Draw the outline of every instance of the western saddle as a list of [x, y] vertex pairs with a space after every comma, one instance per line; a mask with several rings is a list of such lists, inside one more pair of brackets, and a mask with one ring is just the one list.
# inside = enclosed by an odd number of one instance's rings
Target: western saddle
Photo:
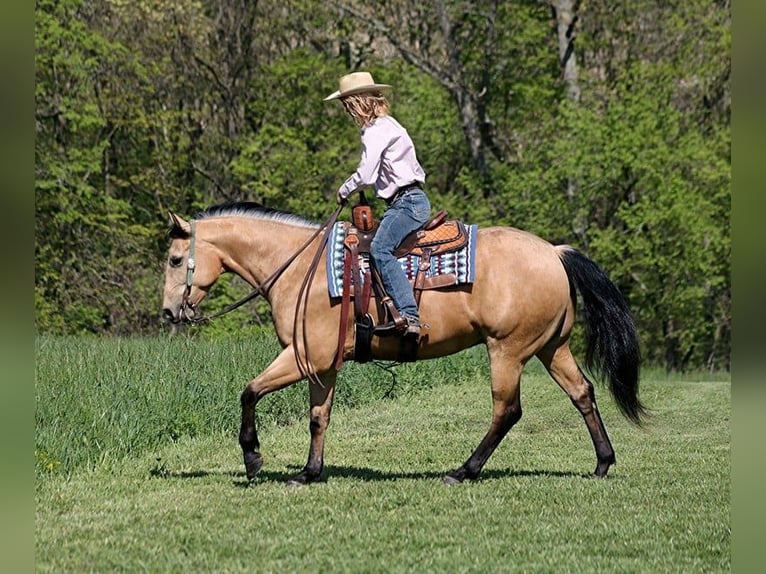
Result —
[[[343, 284], [336, 370], [342, 365], [344, 348], [351, 305], [353, 300], [355, 328], [354, 361], [367, 362], [372, 359], [371, 342], [374, 335], [382, 337], [402, 335], [406, 328], [406, 321], [400, 314], [384, 289], [380, 276], [369, 256], [372, 240], [379, 226], [371, 207], [362, 194], [359, 203], [352, 207], [352, 221], [343, 223], [346, 229], [344, 244]], [[468, 234], [463, 223], [457, 220], [447, 220], [447, 211], [441, 210], [420, 228], [407, 236], [393, 254], [398, 258], [412, 254], [419, 258], [418, 268], [413, 284], [414, 296], [419, 307], [423, 290], [443, 288], [458, 283], [455, 274], [429, 275], [432, 256], [459, 250], [468, 242]], [[399, 357], [400, 361], [415, 361], [417, 353], [418, 340], [402, 336]], [[376, 326], [369, 311], [370, 300], [374, 294], [377, 301], [381, 322]], [[385, 329], [383, 325], [392, 325], [394, 329]]]

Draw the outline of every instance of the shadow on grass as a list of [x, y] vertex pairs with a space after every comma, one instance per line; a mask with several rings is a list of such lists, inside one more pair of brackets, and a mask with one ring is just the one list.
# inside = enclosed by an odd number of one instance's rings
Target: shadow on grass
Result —
[[[362, 467], [326, 465], [320, 483], [339, 478], [349, 478], [364, 482], [380, 482], [400, 480], [442, 480], [447, 471], [396, 472]], [[285, 483], [296, 475], [302, 468], [296, 465], [288, 467], [296, 470], [288, 472], [282, 471], [261, 470], [253, 482], [248, 482], [244, 471], [216, 470], [177, 471], [167, 470], [161, 473], [151, 473], [155, 478], [172, 479], [193, 479], [217, 476], [230, 477], [234, 479], [233, 484], [238, 487], [245, 488], [263, 483]], [[570, 478], [589, 478], [591, 475], [565, 471], [537, 470], [518, 470], [510, 469], [492, 469], [484, 470], [477, 479], [468, 482], [479, 482], [509, 478], [543, 478], [547, 477]]]

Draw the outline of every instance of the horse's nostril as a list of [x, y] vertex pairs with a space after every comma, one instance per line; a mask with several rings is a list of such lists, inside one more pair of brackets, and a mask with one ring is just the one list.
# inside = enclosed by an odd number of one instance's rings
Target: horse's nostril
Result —
[[173, 321], [175, 318], [173, 313], [170, 308], [165, 308], [163, 311], [164, 318], [169, 321]]

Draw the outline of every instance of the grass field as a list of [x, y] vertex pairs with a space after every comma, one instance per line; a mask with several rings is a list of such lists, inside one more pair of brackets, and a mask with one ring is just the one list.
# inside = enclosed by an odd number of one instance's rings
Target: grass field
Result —
[[396, 387], [386, 373], [370, 365], [344, 365], [326, 449], [325, 481], [308, 487], [286, 487], [283, 482], [303, 466], [309, 448], [304, 383], [263, 400], [258, 414], [265, 465], [255, 484], [247, 488], [237, 443], [239, 391], [277, 350], [270, 338], [205, 343], [180, 337], [175, 339], [127, 340], [40, 339], [37, 346], [36, 519], [36, 569], [41, 572], [612, 572], [730, 572], [730, 384], [727, 377], [671, 377], [648, 371], [642, 380], [642, 397], [655, 413], [647, 429], [636, 429], [620, 416], [604, 388], [596, 389], [603, 417], [619, 458], [606, 480], [587, 480], [596, 460], [583, 420], [538, 364], [529, 365], [523, 383], [524, 416], [487, 464], [479, 480], [454, 487], [442, 486], [441, 475], [462, 463], [487, 430], [490, 402], [486, 360], [481, 347], [439, 361], [399, 367]]

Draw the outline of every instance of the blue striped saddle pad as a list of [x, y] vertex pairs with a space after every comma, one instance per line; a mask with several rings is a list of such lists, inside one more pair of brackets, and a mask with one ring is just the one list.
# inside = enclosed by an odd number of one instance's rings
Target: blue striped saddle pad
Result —
[[[478, 225], [465, 225], [468, 232], [468, 243], [458, 251], [435, 255], [430, 258], [431, 267], [426, 273], [426, 277], [432, 277], [440, 275], [451, 274], [455, 276], [457, 284], [469, 284], [474, 282], [475, 274], [475, 250]], [[329, 293], [331, 297], [341, 297], [343, 293], [344, 243], [346, 232], [344, 222], [337, 222], [334, 226], [328, 241], [326, 263]], [[420, 257], [415, 255], [408, 255], [398, 259], [410, 281], [414, 281], [420, 261]], [[362, 254], [365, 259], [363, 265], [366, 269], [369, 265], [368, 258], [370, 254]]]

